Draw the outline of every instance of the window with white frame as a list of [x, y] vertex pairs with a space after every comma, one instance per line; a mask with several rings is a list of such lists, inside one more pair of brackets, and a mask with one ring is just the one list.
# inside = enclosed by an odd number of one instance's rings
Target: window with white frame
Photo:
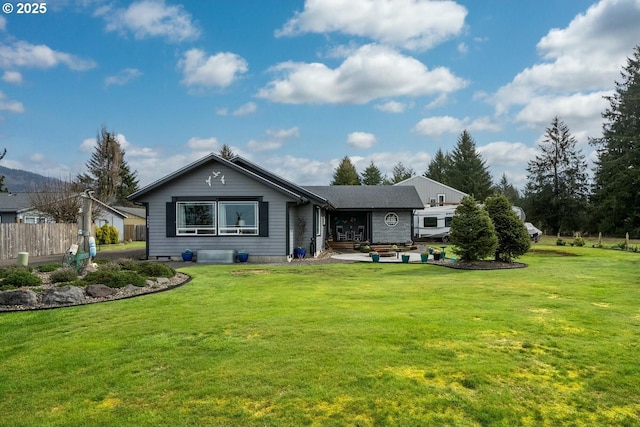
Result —
[[218, 235], [240, 234], [247, 235], [258, 235], [258, 220], [259, 216], [258, 212], [259, 206], [257, 201], [218, 201]]
[[216, 202], [176, 202], [176, 235], [209, 235], [216, 234]]

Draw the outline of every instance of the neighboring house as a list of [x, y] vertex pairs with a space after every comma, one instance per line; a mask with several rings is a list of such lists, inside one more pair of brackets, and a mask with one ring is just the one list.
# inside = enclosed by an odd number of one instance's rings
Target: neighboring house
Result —
[[39, 223], [52, 222], [50, 217], [34, 209], [31, 203], [29, 193], [0, 193], [0, 223], [28, 223], [35, 224]]
[[[29, 193], [0, 193], [0, 222], [5, 223], [28, 223], [32, 224], [43, 223], [51, 223], [55, 221], [47, 214], [40, 212], [33, 208], [30, 195]], [[93, 202], [97, 204], [100, 208], [100, 212], [94, 222], [97, 228], [106, 223], [115, 227], [118, 231], [121, 240], [124, 234], [124, 219], [128, 216], [94, 198], [92, 198]]]
[[147, 258], [177, 258], [186, 247], [195, 252], [207, 250], [246, 250], [255, 262], [281, 261], [292, 255], [295, 247], [303, 246], [314, 256], [325, 250], [327, 240], [335, 235], [340, 224], [343, 231], [354, 230], [350, 237], [355, 240], [355, 233], [361, 230], [361, 239], [372, 238], [381, 241], [404, 242], [411, 239], [411, 211], [421, 208], [421, 201], [413, 187], [391, 191], [392, 187], [346, 187], [341, 190], [330, 191], [332, 187], [301, 187], [239, 156], [228, 161], [212, 153], [172, 173], [129, 196], [129, 200], [145, 205], [147, 222]]
[[423, 176], [415, 176], [395, 184], [395, 186], [414, 186], [420, 197], [424, 206], [425, 207], [429, 207], [451, 205], [456, 205], [460, 203], [463, 197], [467, 196], [468, 194]]
[[124, 226], [133, 225], [146, 225], [146, 212], [144, 208], [123, 206], [114, 206], [114, 209], [126, 215], [126, 217], [124, 220]]

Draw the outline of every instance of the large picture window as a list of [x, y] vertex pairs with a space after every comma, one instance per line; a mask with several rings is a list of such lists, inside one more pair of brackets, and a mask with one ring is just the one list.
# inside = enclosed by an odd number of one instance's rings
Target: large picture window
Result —
[[218, 208], [219, 217], [218, 222], [220, 235], [238, 234], [249, 235], [258, 235], [258, 201], [244, 202], [229, 202], [219, 201]]
[[177, 202], [176, 205], [176, 229], [177, 235], [207, 235], [216, 234], [216, 202]]

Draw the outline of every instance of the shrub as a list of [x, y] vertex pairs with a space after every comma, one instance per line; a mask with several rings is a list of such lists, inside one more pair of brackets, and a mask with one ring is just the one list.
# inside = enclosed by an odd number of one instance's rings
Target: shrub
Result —
[[13, 286], [17, 287], [26, 286], [37, 286], [42, 284], [42, 280], [40, 278], [24, 268], [17, 268], [19, 269], [14, 269], [8, 273], [6, 275], [2, 281], [2, 286]]
[[167, 265], [156, 262], [146, 261], [137, 263], [136, 264], [134, 270], [141, 275], [148, 277], [165, 277], [169, 278], [175, 276], [175, 271]]
[[61, 268], [51, 273], [50, 278], [53, 283], [58, 283], [73, 282], [78, 278], [78, 274], [74, 268]]
[[559, 246], [565, 246], [566, 244], [566, 243], [562, 238], [558, 238], [556, 241], [556, 245]]
[[136, 271], [137, 266], [139, 263], [135, 261], [130, 258], [120, 258], [115, 260], [114, 259], [113, 263], [119, 265], [123, 270], [127, 270]]
[[576, 237], [575, 237], [573, 242], [572, 245], [574, 246], [583, 247], [585, 244], [584, 238], [578, 236]]
[[114, 288], [118, 288], [126, 286], [127, 284], [131, 284], [135, 286], [146, 286], [146, 279], [135, 272], [131, 271], [110, 270], [102, 268], [94, 272], [87, 273], [84, 278], [83, 281], [88, 284], [102, 284]]
[[96, 240], [97, 244], [113, 244], [119, 242], [119, 234], [117, 229], [113, 226], [105, 224], [103, 226], [96, 229]]
[[52, 272], [60, 268], [60, 264], [56, 263], [52, 263], [54, 264], [47, 264], [41, 265], [36, 268], [37, 271], [44, 273], [48, 272]]
[[510, 262], [514, 259], [519, 257], [527, 252], [531, 244], [531, 240], [525, 225], [513, 210], [511, 204], [505, 195], [499, 194], [488, 198], [485, 203], [485, 208], [493, 223], [498, 239], [498, 244], [495, 251], [495, 261], [501, 261]]
[[474, 261], [485, 258], [494, 254], [498, 241], [493, 223], [485, 210], [479, 207], [475, 199], [471, 196], [467, 196], [462, 199], [461, 203], [457, 208], [451, 223], [450, 232], [450, 241], [455, 247], [453, 251], [459, 254], [462, 261]]

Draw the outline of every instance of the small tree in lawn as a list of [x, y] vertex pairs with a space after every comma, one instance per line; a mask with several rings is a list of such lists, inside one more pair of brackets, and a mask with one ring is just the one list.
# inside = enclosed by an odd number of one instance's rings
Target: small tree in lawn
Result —
[[513, 210], [512, 206], [507, 197], [503, 194], [498, 194], [488, 198], [485, 203], [485, 208], [493, 223], [497, 235], [498, 243], [495, 252], [495, 260], [509, 262], [527, 252], [530, 246], [530, 237], [524, 224]]
[[463, 198], [460, 205], [458, 206], [452, 219], [449, 236], [455, 252], [460, 255], [460, 260], [470, 262], [486, 258], [494, 254], [498, 241], [493, 224], [487, 212], [479, 206], [476, 200], [471, 195]]

